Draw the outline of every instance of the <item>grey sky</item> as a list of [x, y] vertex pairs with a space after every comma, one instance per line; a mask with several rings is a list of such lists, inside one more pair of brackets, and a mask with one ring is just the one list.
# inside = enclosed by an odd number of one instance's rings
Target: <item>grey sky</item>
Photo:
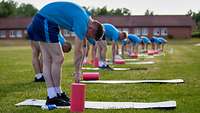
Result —
[[54, 1], [71, 1], [79, 4], [82, 6], [96, 7], [100, 7], [107, 6], [109, 9], [114, 8], [120, 8], [125, 7], [131, 10], [132, 14], [137, 15], [143, 15], [147, 8], [148, 9], [154, 11], [154, 14], [168, 15], [171, 14], [186, 14], [190, 9], [196, 12], [199, 11], [200, 11], [200, 0], [13, 0], [21, 3], [30, 3], [32, 4], [39, 9], [43, 7], [44, 5]]

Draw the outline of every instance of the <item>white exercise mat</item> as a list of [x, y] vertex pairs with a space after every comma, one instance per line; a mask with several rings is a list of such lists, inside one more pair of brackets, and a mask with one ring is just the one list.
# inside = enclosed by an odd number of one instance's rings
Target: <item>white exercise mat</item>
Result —
[[[123, 60], [128, 62], [131, 61], [139, 61], [141, 59], [123, 59]], [[110, 59], [106, 59], [107, 62], [111, 62], [113, 60]]]
[[193, 46], [200, 46], [200, 43], [198, 43]]
[[[89, 101], [85, 101], [85, 108], [92, 109], [128, 109], [133, 108], [137, 109], [152, 108], [175, 108], [176, 106], [176, 101], [171, 101], [155, 102], [105, 102]], [[41, 106], [45, 105], [46, 100], [30, 99], [28, 99], [24, 101], [14, 105], [19, 106], [23, 106], [27, 105], [28, 106], [37, 106], [41, 107]], [[65, 106], [67, 107], [57, 107], [60, 108], [70, 108], [70, 106]]]
[[140, 62], [128, 62], [125, 64], [155, 64], [155, 62], [153, 61], [144, 61]]
[[[101, 68], [94, 68], [86, 67], [82, 67], [82, 70], [93, 70], [98, 71], [96, 70], [101, 70]], [[130, 68], [111, 68], [115, 71], [123, 71], [130, 70]]]
[[173, 79], [171, 80], [98, 80], [92, 81], [94, 80], [86, 81], [79, 81], [82, 83], [98, 84], [127, 84], [142, 83], [184, 83], [184, 80], [180, 79]]

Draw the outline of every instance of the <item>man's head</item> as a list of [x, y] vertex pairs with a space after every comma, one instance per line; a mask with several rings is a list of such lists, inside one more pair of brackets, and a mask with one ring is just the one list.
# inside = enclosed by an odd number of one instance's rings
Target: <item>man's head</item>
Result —
[[103, 36], [104, 32], [104, 29], [101, 23], [96, 20], [90, 20], [88, 28], [87, 37], [91, 37], [95, 39], [96, 41], [100, 40]]
[[119, 35], [119, 39], [122, 40], [127, 38], [128, 37], [128, 33], [124, 31], [121, 31]]
[[70, 43], [66, 41], [62, 46], [62, 49], [64, 53], [67, 53], [71, 51], [72, 47], [71, 43]]

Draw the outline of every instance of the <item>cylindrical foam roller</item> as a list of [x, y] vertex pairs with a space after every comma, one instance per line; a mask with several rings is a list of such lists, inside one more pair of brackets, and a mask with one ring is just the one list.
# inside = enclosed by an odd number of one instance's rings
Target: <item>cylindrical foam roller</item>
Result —
[[148, 55], [154, 55], [154, 51], [153, 50], [149, 50], [148, 53]]
[[135, 53], [131, 54], [131, 57], [137, 59], [138, 57], [138, 53]]
[[100, 76], [99, 72], [83, 72], [82, 76], [83, 80], [99, 80]]
[[159, 52], [160, 51], [156, 50], [155, 49], [154, 54], [159, 54]]
[[84, 111], [85, 97], [85, 90], [86, 86], [85, 88], [86, 85], [84, 84], [76, 83], [72, 83], [71, 88], [71, 102], [70, 111], [73, 112], [82, 112]]
[[117, 64], [125, 64], [125, 60], [121, 59], [116, 59], [114, 63]]

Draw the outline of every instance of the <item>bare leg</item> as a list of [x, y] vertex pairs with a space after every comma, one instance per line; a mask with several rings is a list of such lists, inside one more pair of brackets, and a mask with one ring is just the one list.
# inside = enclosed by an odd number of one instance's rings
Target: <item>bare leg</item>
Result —
[[49, 47], [48, 50], [52, 58], [51, 67], [51, 76], [53, 79], [54, 87], [60, 87], [61, 83], [61, 76], [62, 66], [64, 59], [64, 54], [62, 50], [62, 48], [59, 43], [52, 43], [48, 45], [50, 46]]
[[40, 59], [41, 55], [41, 53], [39, 45], [39, 42], [33, 41], [31, 41], [32, 55], [32, 63], [34, 70], [35, 74], [42, 73], [42, 67], [41, 69], [42, 63], [40, 61], [41, 57]]
[[54, 87], [53, 79], [51, 75], [51, 59], [52, 59], [48, 50], [48, 48], [49, 48], [47, 43], [40, 42], [41, 52], [42, 50], [43, 62], [43, 73], [47, 87], [50, 88], [50, 87]]

